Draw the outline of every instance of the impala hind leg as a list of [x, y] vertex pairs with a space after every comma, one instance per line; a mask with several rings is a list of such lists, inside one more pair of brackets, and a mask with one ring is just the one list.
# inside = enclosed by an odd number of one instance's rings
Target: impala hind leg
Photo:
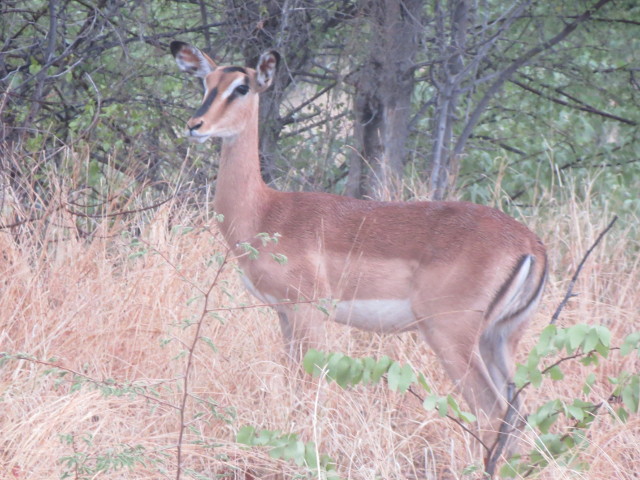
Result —
[[511, 405], [517, 410], [519, 406], [511, 386], [513, 371], [513, 356], [538, 301], [534, 300], [527, 308], [515, 314], [499, 320], [490, 319], [489, 327], [484, 331], [480, 337], [479, 345], [482, 358], [498, 390]]
[[471, 410], [477, 417], [482, 441], [489, 448], [494, 444], [500, 427], [501, 420], [507, 406], [502, 393], [498, 391], [481, 355], [479, 345], [479, 330], [482, 325], [482, 321], [477, 312], [459, 313], [454, 314], [445, 314], [436, 319], [432, 318], [422, 321], [420, 329], [427, 342], [436, 354], [446, 372], [459, 390]]
[[508, 394], [508, 385], [511, 379], [511, 350], [508, 339], [505, 334], [505, 332], [495, 328], [491, 328], [481, 334], [479, 342], [479, 352], [493, 382], [498, 392], [509, 402], [512, 400]]
[[286, 353], [289, 358], [293, 358], [295, 351], [295, 343], [293, 332], [293, 327], [289, 319], [288, 314], [284, 311], [278, 311], [279, 323]]
[[508, 404], [508, 410], [504, 412], [500, 429], [503, 434], [503, 438], [497, 438], [502, 445], [507, 456], [513, 455], [517, 450], [521, 402], [519, 398], [515, 396], [515, 387], [512, 382], [513, 368], [513, 356], [528, 322], [531, 310], [526, 310], [517, 315], [492, 324], [480, 335], [479, 348], [483, 360], [497, 389]]
[[508, 457], [512, 453], [516, 443], [511, 437], [517, 430], [516, 426], [519, 415], [519, 400], [515, 398], [511, 382], [511, 351], [508, 340], [503, 332], [498, 332], [490, 330], [481, 334], [479, 345], [479, 352], [500, 397], [505, 400], [505, 407], [501, 412], [495, 427], [500, 434], [496, 436], [489, 446], [492, 450], [491, 456], [496, 449], [507, 452]]

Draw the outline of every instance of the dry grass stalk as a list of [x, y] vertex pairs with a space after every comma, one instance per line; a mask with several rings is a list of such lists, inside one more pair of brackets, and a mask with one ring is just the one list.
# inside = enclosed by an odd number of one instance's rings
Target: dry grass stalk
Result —
[[[71, 227], [74, 220], [62, 211], [13, 235], [8, 231], [0, 231], [0, 351], [26, 353], [42, 361], [55, 357], [58, 364], [96, 381], [73, 391], [70, 376], [45, 375], [48, 366], [27, 360], [7, 362], [0, 370], [0, 479], [58, 479], [63, 471], [82, 479], [78, 472], [60, 460], [83, 452], [92, 457], [141, 445], [145, 462], [100, 474], [96, 478], [130, 479], [175, 478], [181, 379], [185, 369], [184, 351], [192, 340], [194, 328], [185, 325], [198, 319], [203, 306], [200, 290], [207, 290], [218, 268], [213, 258], [224, 251], [214, 228], [187, 209], [164, 206], [136, 238], [129, 233], [127, 222], [103, 220], [89, 239], [78, 239]], [[206, 317], [201, 334], [214, 342], [215, 351], [202, 341], [194, 351], [183, 453], [183, 466], [209, 478], [275, 479], [291, 478], [305, 469], [269, 457], [264, 450], [242, 448], [233, 441], [241, 425], [293, 432], [336, 460], [344, 479], [404, 479], [469, 478], [461, 472], [480, 458], [471, 439], [450, 422], [424, 410], [414, 398], [389, 392], [383, 385], [346, 390], [309, 379], [285, 363], [275, 315], [268, 308], [222, 310]], [[612, 330], [615, 345], [627, 334], [640, 328], [639, 261], [632, 229], [623, 227], [606, 238], [580, 276], [572, 298], [559, 320], [561, 327], [580, 322], [603, 323]], [[573, 202], [546, 217], [531, 218], [529, 224], [542, 235], [551, 254], [552, 276], [535, 324], [525, 335], [520, 361], [535, 342], [537, 332], [547, 324], [581, 255], [605, 224], [607, 217], [591, 211], [588, 202]], [[550, 466], [537, 478], [636, 479], [640, 422], [635, 416], [624, 426], [601, 414], [589, 435], [589, 445], [583, 456], [592, 468], [580, 474], [558, 463]], [[329, 325], [326, 349], [356, 356], [388, 356], [421, 369], [441, 394], [454, 391], [431, 354], [411, 335], [380, 336]], [[546, 382], [541, 390], [528, 390], [526, 404], [540, 404], [550, 398], [575, 398], [588, 369], [577, 363], [570, 364], [564, 382]], [[254, 301], [245, 293], [232, 269], [227, 267], [212, 294], [211, 305], [234, 308]], [[626, 370], [638, 371], [638, 360], [614, 356], [596, 370], [599, 380]], [[106, 380], [114, 379], [116, 388], [135, 383], [139, 394], [103, 395]], [[609, 392], [596, 386], [591, 398], [607, 401]], [[185, 234], [176, 225], [196, 226]], [[208, 407], [197, 399], [212, 399]]]

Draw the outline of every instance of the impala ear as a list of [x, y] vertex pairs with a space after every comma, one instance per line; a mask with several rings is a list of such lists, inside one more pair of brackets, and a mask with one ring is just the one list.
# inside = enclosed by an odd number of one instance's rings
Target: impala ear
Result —
[[256, 81], [258, 88], [258, 92], [261, 92], [269, 88], [273, 82], [280, 59], [280, 54], [274, 50], [263, 52], [259, 59], [256, 68], [257, 75], [256, 76]]
[[189, 44], [178, 41], [173, 41], [170, 45], [170, 49], [180, 70], [200, 78], [204, 78], [205, 76], [216, 68], [215, 62], [207, 55], [197, 48]]

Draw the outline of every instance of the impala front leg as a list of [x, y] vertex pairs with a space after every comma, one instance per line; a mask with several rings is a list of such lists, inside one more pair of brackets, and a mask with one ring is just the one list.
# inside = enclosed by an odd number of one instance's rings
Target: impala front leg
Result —
[[286, 353], [289, 359], [295, 363], [299, 363], [309, 349], [320, 347], [324, 329], [324, 323], [323, 314], [312, 305], [297, 305], [292, 308], [284, 310], [278, 310], [278, 315]]
[[280, 327], [282, 334], [286, 352], [289, 358], [295, 358], [295, 343], [293, 335], [293, 328], [287, 314], [283, 311], [278, 311], [279, 321]]

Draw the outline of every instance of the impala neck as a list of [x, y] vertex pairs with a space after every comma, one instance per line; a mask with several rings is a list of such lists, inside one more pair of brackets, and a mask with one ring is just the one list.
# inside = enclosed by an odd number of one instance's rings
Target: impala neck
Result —
[[261, 178], [258, 148], [258, 124], [257, 115], [251, 115], [251, 120], [247, 123], [246, 128], [237, 135], [223, 138], [221, 153], [221, 158], [214, 201], [214, 208], [217, 213], [224, 215], [224, 220], [220, 226], [222, 232], [229, 245], [233, 247], [239, 242], [253, 241], [259, 230], [259, 222], [269, 189]]

